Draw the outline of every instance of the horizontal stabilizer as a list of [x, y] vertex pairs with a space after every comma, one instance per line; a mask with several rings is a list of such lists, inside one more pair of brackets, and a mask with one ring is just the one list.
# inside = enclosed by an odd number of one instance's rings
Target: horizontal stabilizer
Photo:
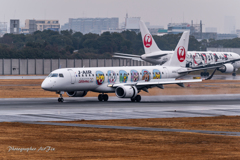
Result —
[[114, 55], [118, 55], [132, 57], [142, 57], [139, 55], [128, 54], [122, 53], [114, 53]]
[[141, 58], [135, 57], [122, 56], [118, 55], [113, 55], [112, 57], [120, 58], [125, 59], [129, 59], [139, 61], [143, 61]]

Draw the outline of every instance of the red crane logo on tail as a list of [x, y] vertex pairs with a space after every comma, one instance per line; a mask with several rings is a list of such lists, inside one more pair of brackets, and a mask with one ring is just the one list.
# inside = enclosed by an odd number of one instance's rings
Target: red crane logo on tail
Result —
[[144, 46], [147, 48], [151, 47], [152, 43], [152, 36], [150, 34], [146, 34], [144, 37]]
[[182, 62], [185, 60], [186, 56], [186, 51], [184, 47], [183, 46], [179, 46], [181, 47], [178, 47], [177, 52], [177, 56], [179, 61]]

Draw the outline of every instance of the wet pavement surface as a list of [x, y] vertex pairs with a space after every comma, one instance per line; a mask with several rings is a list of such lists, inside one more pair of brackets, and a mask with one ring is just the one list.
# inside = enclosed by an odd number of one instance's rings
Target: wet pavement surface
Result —
[[85, 119], [86, 120], [124, 119], [153, 118], [189, 117], [221, 116], [224, 115], [240, 115], [240, 94], [235, 95], [215, 95], [173, 96], [142, 96], [142, 100], [140, 103], [132, 102], [128, 99], [121, 99], [114, 97], [109, 97], [109, 102], [98, 102], [97, 97], [69, 98], [65, 98], [65, 102], [61, 103], [57, 102], [57, 98], [16, 98], [0, 99], [0, 123], [5, 121], [10, 122], [33, 121], [69, 121]]

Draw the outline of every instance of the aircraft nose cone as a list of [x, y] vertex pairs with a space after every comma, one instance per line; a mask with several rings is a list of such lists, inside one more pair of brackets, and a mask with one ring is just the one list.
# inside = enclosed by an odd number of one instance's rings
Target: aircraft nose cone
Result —
[[44, 80], [41, 85], [41, 88], [45, 90], [50, 90], [51, 88], [51, 86], [48, 80]]

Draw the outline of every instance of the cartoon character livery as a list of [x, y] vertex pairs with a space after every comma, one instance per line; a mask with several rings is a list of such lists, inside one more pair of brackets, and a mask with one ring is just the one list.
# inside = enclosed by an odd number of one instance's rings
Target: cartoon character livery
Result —
[[139, 79], [139, 73], [135, 70], [131, 70], [131, 82], [137, 82]]
[[119, 73], [119, 82], [122, 83], [126, 83], [128, 79], [128, 73], [126, 71], [122, 70], [120, 70]]
[[116, 81], [116, 73], [114, 71], [110, 70], [109, 72], [108, 70], [108, 83], [110, 84], [114, 84]]
[[98, 85], [102, 85], [104, 82], [105, 77], [103, 72], [101, 71], [96, 71], [96, 82]]
[[153, 71], [153, 79], [161, 79], [161, 74], [159, 70], [155, 69]]

